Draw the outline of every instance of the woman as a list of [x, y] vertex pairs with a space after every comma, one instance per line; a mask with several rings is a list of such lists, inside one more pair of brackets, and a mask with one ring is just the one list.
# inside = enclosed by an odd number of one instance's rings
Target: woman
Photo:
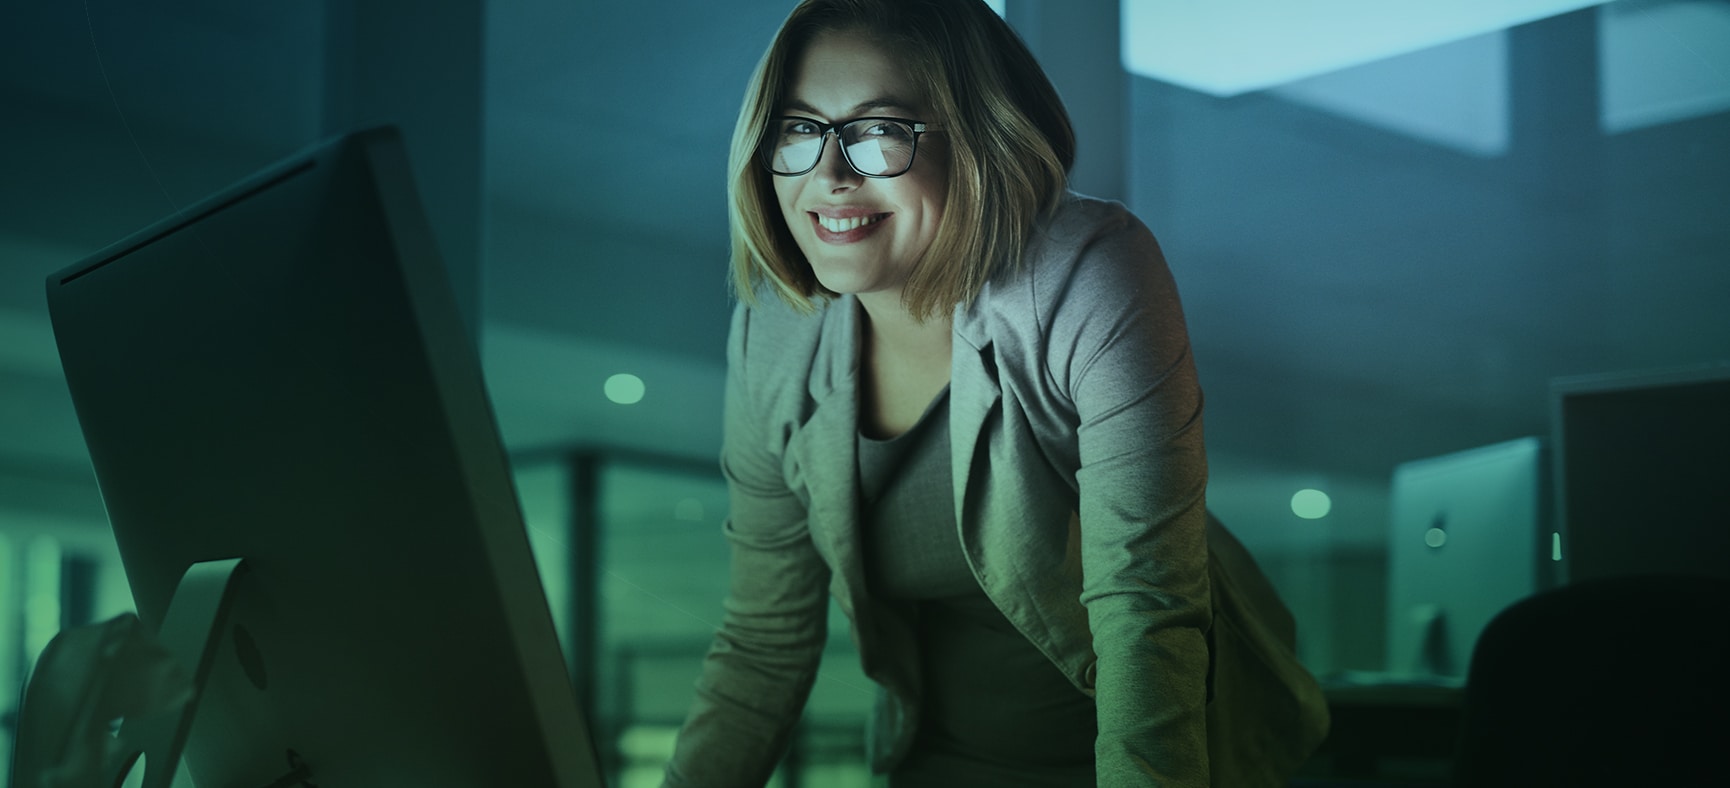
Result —
[[1152, 235], [1120, 206], [1065, 192], [1074, 139], [1057, 94], [1015, 34], [979, 0], [805, 0], [788, 18], [755, 73], [736, 129], [730, 165], [735, 284], [742, 301], [731, 326], [723, 467], [731, 493], [732, 593], [666, 778], [669, 785], [763, 785], [783, 751], [817, 672], [829, 594], [849, 617], [866, 673], [881, 687], [867, 742], [873, 768], [895, 785], [1209, 785], [1241, 785], [1281, 784], [1325, 732], [1326, 713], [1313, 682], [1291, 656], [1290, 619], [1236, 543], [1208, 522], [1200, 396], [1175, 288]]

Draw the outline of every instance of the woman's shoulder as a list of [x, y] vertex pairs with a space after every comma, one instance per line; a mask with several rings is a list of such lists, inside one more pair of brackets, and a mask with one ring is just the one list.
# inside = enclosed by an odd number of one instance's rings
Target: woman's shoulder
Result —
[[785, 385], [818, 374], [817, 363], [826, 342], [834, 342], [843, 327], [836, 324], [842, 299], [818, 300], [814, 311], [809, 313], [798, 310], [774, 293], [765, 290], [735, 304], [728, 349], [728, 364], [756, 387]]
[[1142, 281], [1148, 274], [1165, 275], [1165, 262], [1157, 241], [1144, 223], [1123, 204], [1067, 191], [1050, 216], [1043, 220], [1030, 239], [1021, 260], [988, 288], [987, 305], [1025, 315], [1027, 309], [1046, 315], [1060, 301], [1119, 282]]
[[1072, 241], [1078, 237], [1088, 237], [1103, 232], [1119, 229], [1131, 224], [1140, 225], [1140, 221], [1122, 202], [1090, 196], [1067, 190], [1059, 200], [1049, 219], [1042, 223], [1035, 235], [1035, 241]]
[[[1029, 271], [1038, 274], [1051, 274], [1054, 267], [1061, 271], [1065, 264], [1072, 265], [1087, 252], [1095, 250], [1140, 252], [1157, 251], [1152, 234], [1141, 220], [1120, 202], [1092, 197], [1067, 191], [1049, 218], [1040, 225], [1030, 240], [1024, 260]], [[1129, 249], [1119, 249], [1127, 244]]]

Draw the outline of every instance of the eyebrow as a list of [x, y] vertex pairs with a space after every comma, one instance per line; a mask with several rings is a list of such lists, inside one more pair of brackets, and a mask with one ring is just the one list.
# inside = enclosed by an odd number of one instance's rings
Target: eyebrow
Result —
[[[870, 111], [888, 109], [912, 111], [913, 106], [904, 100], [893, 96], [882, 96], [859, 103], [841, 117], [858, 117]], [[823, 114], [813, 107], [797, 99], [792, 99], [783, 104], [782, 111], [799, 111], [815, 115]]]

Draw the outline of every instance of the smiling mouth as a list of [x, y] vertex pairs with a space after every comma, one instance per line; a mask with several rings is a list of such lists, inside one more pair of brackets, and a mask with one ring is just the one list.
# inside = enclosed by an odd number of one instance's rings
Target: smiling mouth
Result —
[[822, 228], [833, 233], [845, 233], [869, 225], [877, 223], [888, 216], [888, 214], [876, 214], [868, 216], [863, 216], [843, 218], [831, 218], [814, 213], [817, 222]]

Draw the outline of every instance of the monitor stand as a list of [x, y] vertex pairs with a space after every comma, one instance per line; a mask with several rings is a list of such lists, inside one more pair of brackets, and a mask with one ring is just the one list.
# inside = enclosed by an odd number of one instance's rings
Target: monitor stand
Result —
[[[120, 785], [142, 754], [145, 759], [142, 788], [172, 788], [192, 727], [193, 721], [233, 607], [238, 578], [245, 572], [240, 558], [198, 562], [184, 572], [164, 616], [156, 641], [187, 671], [193, 693], [187, 702], [170, 710], [124, 719], [118, 734], [118, 747], [112, 751], [105, 769], [107, 779], [104, 785]], [[313, 788], [310, 769], [290, 751], [287, 774], [263, 788]]]
[[1450, 621], [1444, 608], [1430, 604], [1425, 609], [1418, 655], [1420, 673], [1430, 676], [1463, 676], [1462, 666], [1453, 665], [1448, 634]]

